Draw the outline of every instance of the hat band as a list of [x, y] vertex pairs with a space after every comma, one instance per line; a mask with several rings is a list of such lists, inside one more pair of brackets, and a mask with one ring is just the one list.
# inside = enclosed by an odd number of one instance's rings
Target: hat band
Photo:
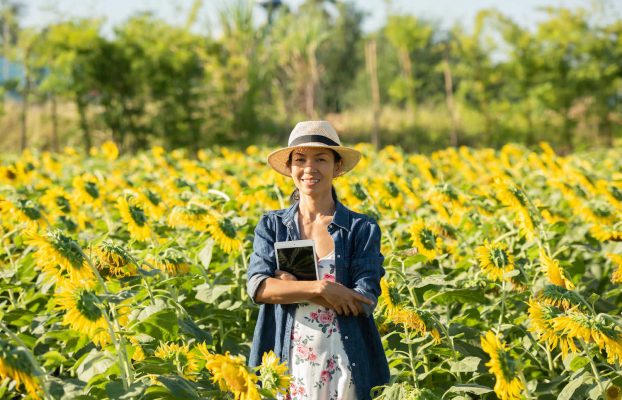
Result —
[[323, 135], [304, 135], [295, 139], [289, 143], [289, 147], [290, 147], [306, 143], [319, 142], [331, 146], [340, 146], [340, 144]]

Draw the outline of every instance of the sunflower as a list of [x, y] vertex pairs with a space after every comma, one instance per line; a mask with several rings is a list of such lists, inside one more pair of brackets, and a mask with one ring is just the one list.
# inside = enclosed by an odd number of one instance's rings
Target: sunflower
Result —
[[39, 206], [34, 201], [24, 198], [19, 198], [13, 201], [8, 201], [10, 200], [0, 198], [0, 216], [3, 220], [10, 221], [14, 221], [17, 223], [25, 223], [29, 229], [36, 229], [39, 225], [43, 225], [45, 221], [43, 214]]
[[89, 279], [93, 278], [93, 273], [89, 266], [87, 261], [79, 246], [75, 241], [58, 230], [53, 230], [42, 236], [33, 231], [29, 231], [25, 233], [27, 243], [37, 248], [34, 255], [37, 265], [45, 272], [58, 278], [61, 277], [61, 271], [57, 269], [57, 265], [69, 273], [71, 279], [76, 280]]
[[73, 195], [73, 199], [78, 205], [89, 204], [97, 208], [103, 207], [103, 194], [101, 185], [96, 177], [89, 174], [83, 174], [85, 175], [75, 177], [72, 182], [74, 190]]
[[94, 289], [96, 285], [95, 281], [76, 281], [65, 279], [60, 283], [60, 289], [55, 297], [56, 307], [58, 310], [65, 311], [65, 315], [63, 319], [63, 324], [69, 326], [74, 330], [88, 336], [96, 345], [103, 346], [110, 343], [111, 339], [108, 331], [108, 327], [101, 301]]
[[527, 196], [521, 188], [509, 183], [505, 183], [500, 179], [496, 179], [494, 186], [496, 196], [504, 206], [508, 207], [516, 214], [515, 222], [520, 226], [521, 232], [527, 239], [532, 240], [536, 235], [534, 220], [529, 209], [529, 202]]
[[246, 366], [244, 357], [240, 356], [231, 356], [228, 351], [225, 355], [213, 354], [200, 350], [206, 361], [205, 367], [211, 373], [213, 382], [218, 384], [221, 391], [230, 392], [234, 395], [235, 400], [260, 400], [260, 396], [256, 384], [258, 378], [256, 374], [248, 370]]
[[596, 239], [602, 242], [611, 241], [622, 241], [622, 231], [615, 229], [610, 226], [605, 226], [596, 224], [591, 227], [589, 231], [592, 236]]
[[490, 361], [485, 364], [489, 367], [489, 371], [495, 375], [496, 381], [494, 391], [501, 400], [519, 400], [524, 386], [520, 378], [520, 373], [517, 361], [512, 358], [508, 351], [507, 347], [492, 331], [488, 331], [485, 335], [481, 337], [481, 344], [482, 348], [490, 357]]
[[422, 220], [419, 220], [412, 224], [409, 230], [413, 244], [418, 250], [418, 252], [422, 254], [428, 258], [428, 260], [433, 260], [438, 255], [440, 255], [442, 246], [442, 242], [437, 229], [431, 226], [426, 226]]
[[557, 307], [540, 302], [535, 299], [530, 299], [528, 312], [530, 319], [530, 326], [529, 330], [537, 335], [539, 341], [547, 344], [549, 348], [553, 349], [559, 346], [562, 353], [563, 357], [567, 356], [569, 352], [578, 353], [579, 351], [573, 338], [562, 332], [556, 331], [552, 326], [552, 321], [558, 316], [563, 314]]
[[542, 269], [546, 272], [549, 279], [553, 284], [569, 289], [574, 289], [575, 286], [568, 276], [567, 272], [559, 265], [559, 261], [549, 256], [543, 248], [540, 248], [540, 262]]
[[40, 386], [35, 377], [33, 367], [24, 348], [15, 346], [8, 342], [0, 338], [0, 379], [8, 378], [15, 381], [18, 391], [21, 385], [23, 385], [27, 393], [35, 399], [39, 399]]
[[137, 270], [126, 250], [119, 245], [111, 241], [104, 241], [93, 250], [94, 255], [93, 260], [95, 267], [104, 275], [119, 278], [136, 275]]
[[105, 158], [109, 161], [113, 161], [117, 159], [119, 154], [119, 151], [115, 143], [111, 141], [105, 141], [101, 146], [101, 151]]
[[611, 281], [614, 283], [618, 283], [618, 284], [622, 283], [622, 255], [618, 254], [608, 253], [605, 255], [617, 266], [616, 270], [612, 273], [611, 277]]
[[387, 280], [383, 278], [380, 283], [381, 289], [381, 301], [385, 304], [387, 317], [389, 318], [399, 309], [400, 297], [399, 290], [394, 286], [389, 284]]
[[580, 296], [562, 286], [554, 285], [546, 285], [538, 294], [538, 299], [546, 304], [557, 307], [563, 310], [568, 310], [574, 307], [583, 307]]
[[148, 224], [148, 220], [145, 214], [143, 206], [138, 202], [136, 197], [131, 195], [124, 196], [121, 196], [117, 201], [117, 207], [120, 213], [122, 219], [125, 223], [132, 239], [139, 241], [144, 241], [150, 238], [151, 234], [151, 230]]
[[423, 337], [426, 333], [430, 333], [435, 343], [438, 344], [441, 342], [441, 337], [433, 318], [433, 314], [431, 312], [423, 310], [415, 310], [411, 308], [404, 307], [400, 307], [393, 311], [390, 317], [391, 322], [398, 324], [413, 330]]
[[167, 361], [171, 361], [175, 366], [182, 377], [189, 380], [195, 381], [201, 369], [201, 361], [198, 355], [194, 352], [190, 350], [189, 345], [181, 345], [174, 343], [165, 343], [161, 342], [154, 354], [157, 357]]
[[499, 280], [503, 280], [510, 281], [511, 279], [507, 277], [504, 277], [505, 274], [514, 270], [514, 257], [507, 249], [507, 245], [504, 243], [491, 243], [486, 239], [483, 245], [476, 248], [476, 256], [482, 269], [490, 279], [494, 281]]
[[205, 231], [207, 228], [209, 213], [209, 207], [208, 205], [198, 201], [192, 201], [186, 206], [175, 206], [168, 217], [167, 221], [169, 226], [174, 227], [190, 228], [200, 232]]
[[133, 346], [131, 357], [133, 361], [140, 362], [145, 360], [145, 354], [139, 340], [134, 336], [130, 336], [129, 339], [130, 342]]
[[220, 216], [215, 216], [213, 214], [207, 217], [207, 230], [215, 241], [224, 252], [228, 254], [236, 253], [241, 249], [242, 241], [236, 238], [236, 228], [232, 221], [228, 217]]
[[162, 251], [156, 255], [148, 255], [145, 261], [148, 263], [147, 268], [153, 267], [157, 269], [165, 272], [173, 276], [183, 274], [189, 272], [189, 267], [187, 259], [184, 256], [179, 250], [172, 248], [167, 248], [166, 250]]
[[262, 384], [262, 389], [269, 390], [272, 396], [284, 395], [289, 387], [291, 378], [287, 373], [288, 370], [287, 363], [279, 363], [279, 359], [273, 351], [270, 351], [263, 354], [261, 366], [258, 368], [261, 382]]

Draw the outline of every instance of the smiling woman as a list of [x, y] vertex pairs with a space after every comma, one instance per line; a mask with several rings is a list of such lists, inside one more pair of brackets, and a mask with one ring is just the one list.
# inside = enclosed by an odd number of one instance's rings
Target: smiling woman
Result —
[[[262, 354], [273, 350], [287, 365], [292, 378], [286, 399], [318, 398], [371, 399], [370, 388], [387, 383], [389, 374], [386, 357], [373, 318], [373, 311], [380, 293], [380, 278], [385, 274], [382, 265], [384, 259], [380, 251], [380, 230], [375, 220], [347, 209], [337, 198], [332, 181], [350, 170], [358, 163], [361, 155], [358, 151], [341, 145], [338, 135], [327, 121], [306, 121], [296, 125], [289, 138], [288, 147], [274, 151], [268, 157], [269, 164], [279, 173], [291, 177], [296, 188], [290, 199], [292, 205], [287, 209], [268, 212], [262, 217], [255, 230], [254, 248], [248, 271], [248, 293], [252, 300], [261, 304], [250, 356], [250, 366], [259, 366]], [[293, 275], [277, 270], [274, 249], [275, 242], [308, 239], [314, 240], [317, 254], [321, 256], [317, 261], [320, 280], [298, 281]]]

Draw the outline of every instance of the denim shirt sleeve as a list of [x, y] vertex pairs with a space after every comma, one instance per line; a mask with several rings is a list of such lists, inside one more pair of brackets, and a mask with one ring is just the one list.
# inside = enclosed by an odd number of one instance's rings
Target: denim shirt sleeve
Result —
[[253, 251], [251, 255], [247, 275], [247, 292], [252, 301], [255, 303], [255, 296], [261, 282], [269, 277], [274, 277], [276, 268], [274, 249], [274, 244], [276, 235], [274, 230], [270, 225], [270, 219], [268, 214], [264, 214], [256, 226], [254, 234]]
[[377, 304], [378, 298], [381, 292], [380, 285], [380, 280], [385, 273], [383, 266], [384, 258], [380, 251], [381, 237], [381, 230], [377, 223], [372, 219], [368, 219], [357, 233], [354, 242], [354, 252], [353, 259], [351, 263], [351, 272], [353, 287], [354, 290], [372, 300], [374, 305], [363, 305], [366, 316], [371, 316]]

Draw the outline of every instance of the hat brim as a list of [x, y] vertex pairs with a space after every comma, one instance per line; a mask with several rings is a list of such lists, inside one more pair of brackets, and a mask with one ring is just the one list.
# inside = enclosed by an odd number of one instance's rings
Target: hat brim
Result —
[[341, 156], [342, 160], [342, 168], [340, 172], [337, 176], [340, 176], [353, 169], [360, 160], [361, 156], [360, 152], [351, 148], [343, 146], [329, 146], [323, 143], [316, 143], [312, 142], [302, 145], [283, 148], [274, 151], [268, 155], [268, 164], [275, 170], [281, 174], [289, 177], [291, 174], [290, 170], [287, 166], [287, 162], [292, 151], [297, 148], [324, 148], [333, 150]]

